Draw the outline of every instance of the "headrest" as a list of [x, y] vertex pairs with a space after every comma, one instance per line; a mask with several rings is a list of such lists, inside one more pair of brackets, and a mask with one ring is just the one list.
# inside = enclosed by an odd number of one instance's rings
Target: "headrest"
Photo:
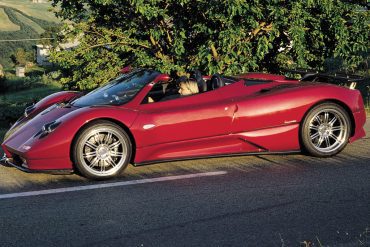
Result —
[[217, 73], [213, 75], [210, 81], [211, 90], [212, 89], [216, 89], [224, 86], [225, 85], [224, 82], [221, 77], [218, 73]]
[[198, 70], [193, 70], [195, 71], [191, 72], [190, 78], [192, 78], [197, 82], [198, 86], [200, 92], [204, 92], [207, 91], [207, 85], [205, 81], [204, 81], [200, 71]]

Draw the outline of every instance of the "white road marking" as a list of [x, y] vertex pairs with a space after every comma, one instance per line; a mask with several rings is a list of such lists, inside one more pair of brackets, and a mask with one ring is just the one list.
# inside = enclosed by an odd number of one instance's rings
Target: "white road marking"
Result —
[[169, 181], [183, 179], [198, 178], [200, 177], [215, 176], [227, 174], [227, 171], [218, 171], [214, 172], [210, 172], [182, 175], [162, 177], [145, 179], [136, 180], [120, 182], [108, 183], [99, 184], [82, 186], [70, 187], [54, 189], [46, 190], [34, 191], [14, 193], [4, 194], [0, 195], [0, 199], [5, 199], [22, 197], [26, 197], [43, 195], [63, 193], [70, 192], [88, 190], [107, 188], [130, 185], [150, 183], [159, 182]]

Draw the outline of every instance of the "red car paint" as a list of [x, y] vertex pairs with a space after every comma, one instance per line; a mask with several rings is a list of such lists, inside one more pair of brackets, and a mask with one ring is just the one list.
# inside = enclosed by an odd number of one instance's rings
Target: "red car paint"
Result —
[[[302, 83], [296, 80], [287, 80], [284, 76], [258, 73], [251, 73], [239, 76], [240, 80], [232, 84], [210, 91], [176, 99], [148, 104], [143, 103], [144, 98], [155, 84], [170, 79], [168, 75], [162, 74], [143, 88], [132, 101], [120, 106], [111, 106], [65, 107], [53, 104], [78, 96], [78, 92], [62, 92], [49, 96], [36, 104], [36, 108], [28, 117], [22, 118], [12, 127], [2, 146], [8, 157], [18, 156], [26, 160], [29, 170], [54, 170], [73, 169], [71, 158], [71, 148], [75, 137], [86, 124], [99, 119], [111, 120], [124, 128], [131, 136], [134, 149], [133, 164], [141, 164], [164, 160], [187, 159], [196, 157], [268, 152], [287, 152], [300, 150], [299, 135], [300, 124], [307, 112], [314, 106], [322, 102], [331, 101], [338, 103], [348, 110], [353, 123], [353, 130], [350, 141], [354, 141], [366, 135], [363, 128], [366, 118], [362, 99], [359, 91], [329, 84], [311, 83]], [[54, 131], [43, 138], [35, 137], [36, 133], [40, 131], [43, 125], [55, 120], [61, 123]], [[255, 79], [267, 81], [253, 84]]]

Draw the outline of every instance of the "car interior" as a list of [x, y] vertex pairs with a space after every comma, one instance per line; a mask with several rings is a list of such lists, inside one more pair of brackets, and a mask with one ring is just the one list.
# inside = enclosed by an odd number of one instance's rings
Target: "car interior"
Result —
[[183, 96], [179, 94], [179, 86], [181, 82], [192, 81], [196, 82], [198, 86], [198, 92], [197, 94], [211, 91], [233, 83], [239, 80], [234, 78], [221, 76], [217, 73], [210, 77], [206, 76], [202, 76], [200, 72], [198, 70], [191, 72], [189, 77], [184, 76], [177, 78], [173, 78], [166, 82], [162, 82], [156, 83], [148, 94], [143, 101], [142, 104], [166, 101], [183, 97], [188, 97], [192, 95]]

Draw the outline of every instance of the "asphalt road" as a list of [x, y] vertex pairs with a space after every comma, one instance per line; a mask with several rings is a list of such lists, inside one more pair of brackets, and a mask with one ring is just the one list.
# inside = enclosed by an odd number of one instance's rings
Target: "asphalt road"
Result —
[[[298, 154], [292, 155], [268, 155], [205, 159], [191, 161], [164, 163], [143, 167], [129, 167], [119, 179], [102, 182], [92, 182], [76, 175], [62, 176], [39, 174], [26, 174], [12, 168], [0, 167], [0, 246], [302, 246], [311, 241], [314, 246], [370, 246], [370, 138], [366, 137], [350, 145], [340, 154], [333, 158], [321, 159]], [[367, 136], [370, 136], [370, 118], [366, 124]], [[31, 192], [28, 194], [19, 194], [19, 192]], [[159, 181], [150, 179], [159, 177]], [[107, 188], [95, 188], [103, 185]], [[190, 177], [196, 173], [198, 177]], [[43, 195], [39, 193], [52, 193]], [[62, 189], [57, 191], [51, 189]]]

